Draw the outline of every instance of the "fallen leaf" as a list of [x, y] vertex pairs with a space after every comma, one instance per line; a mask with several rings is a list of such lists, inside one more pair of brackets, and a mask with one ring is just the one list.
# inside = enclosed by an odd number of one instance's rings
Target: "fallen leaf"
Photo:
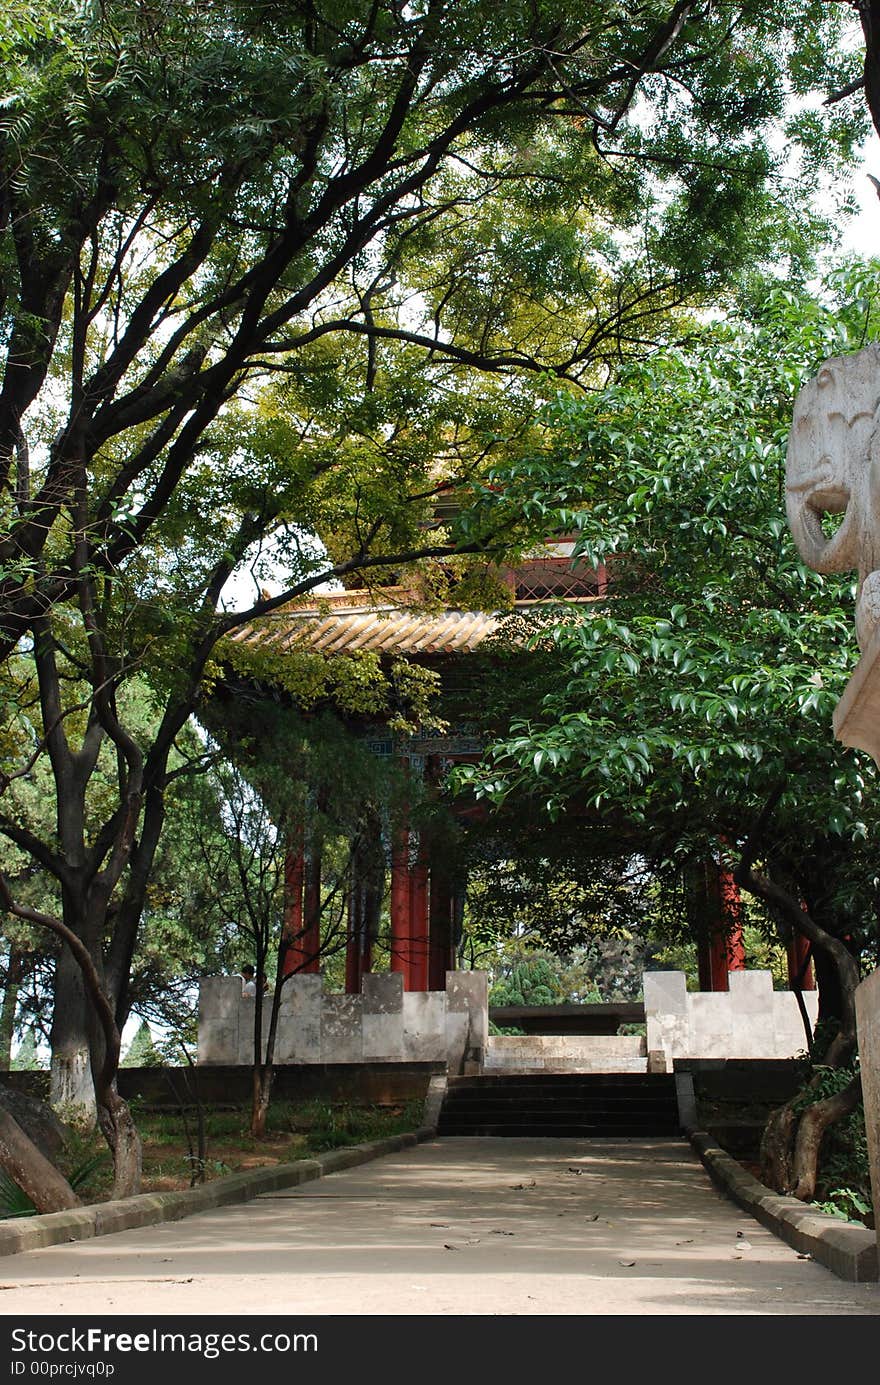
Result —
[[624, 1267], [632, 1267], [637, 1263], [634, 1261], [621, 1260], [617, 1263]]
[[585, 1220], [591, 1222], [595, 1222], [599, 1220], [598, 1214], [589, 1214], [585, 1216]]
[[693, 1238], [687, 1238], [676, 1242], [676, 1245], [687, 1245], [693, 1243]]
[[449, 1250], [456, 1250], [460, 1248], [450, 1243], [444, 1243], [444, 1249]]

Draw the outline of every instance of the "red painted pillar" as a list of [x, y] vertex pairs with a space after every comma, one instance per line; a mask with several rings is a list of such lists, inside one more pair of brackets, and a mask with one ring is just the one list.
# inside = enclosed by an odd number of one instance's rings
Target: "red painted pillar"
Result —
[[729, 989], [728, 972], [745, 969], [745, 957], [742, 927], [742, 908], [739, 890], [730, 872], [714, 862], [707, 862], [708, 885], [707, 896], [714, 906], [709, 914], [710, 946], [711, 991], [725, 991]]
[[694, 883], [696, 917], [699, 929], [697, 942], [699, 984], [701, 991], [726, 991], [728, 987], [728, 972], [745, 969], [745, 956], [742, 927], [742, 907], [738, 888], [730, 872], [714, 860], [709, 860], [697, 871]]
[[429, 923], [429, 865], [424, 841], [420, 840], [418, 858], [410, 876], [410, 914], [411, 922], [410, 933], [411, 953], [410, 982], [407, 989], [422, 991], [428, 990]]
[[789, 985], [793, 989], [796, 982], [803, 991], [812, 991], [816, 989], [815, 979], [812, 961], [807, 959], [810, 949], [809, 940], [799, 933], [794, 933], [787, 946], [787, 953]]
[[411, 899], [409, 861], [409, 841], [408, 818], [405, 808], [402, 821], [394, 830], [392, 846], [390, 907], [390, 942], [391, 946], [390, 971], [403, 973], [403, 985], [405, 990], [413, 989], [411, 977]]
[[320, 971], [320, 892], [321, 862], [320, 853], [313, 853], [305, 860], [301, 832], [288, 849], [285, 859], [285, 897], [283, 926], [284, 936], [288, 943], [283, 965], [283, 975], [300, 972], [313, 973]]

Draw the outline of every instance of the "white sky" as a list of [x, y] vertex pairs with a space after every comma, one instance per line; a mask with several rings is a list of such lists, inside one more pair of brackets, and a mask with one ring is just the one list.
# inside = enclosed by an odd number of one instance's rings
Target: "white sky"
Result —
[[864, 256], [880, 256], [880, 196], [867, 175], [871, 173], [880, 180], [880, 138], [873, 134], [864, 145], [860, 163], [854, 167], [850, 175], [852, 190], [859, 204], [859, 212], [849, 223], [844, 232], [842, 250]]

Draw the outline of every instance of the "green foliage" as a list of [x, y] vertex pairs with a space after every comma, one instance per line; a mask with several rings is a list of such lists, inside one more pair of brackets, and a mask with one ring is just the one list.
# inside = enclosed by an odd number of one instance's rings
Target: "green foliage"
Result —
[[[92, 1151], [71, 1163], [72, 1147], [66, 1151], [63, 1163], [68, 1166], [64, 1174], [73, 1191], [81, 1196], [91, 1188], [95, 1175], [107, 1167], [108, 1159], [106, 1150]], [[0, 1169], [0, 1217], [9, 1218], [30, 1217], [38, 1214], [32, 1200], [18, 1185], [5, 1169]]]
[[866, 1199], [862, 1191], [846, 1186], [834, 1187], [829, 1190], [826, 1200], [812, 1202], [816, 1209], [852, 1222], [859, 1221], [870, 1225], [872, 1215], [872, 1202]]
[[398, 1108], [389, 1109], [380, 1107], [314, 1100], [286, 1108], [276, 1116], [276, 1122], [286, 1119], [292, 1131], [306, 1135], [308, 1150], [316, 1152], [342, 1147], [416, 1129], [422, 1119], [422, 1102], [407, 1101]]
[[0, 1216], [7, 1218], [15, 1218], [36, 1215], [36, 1209], [30, 1197], [20, 1189], [18, 1185], [5, 1169], [0, 1168]]
[[147, 1021], [143, 1020], [120, 1062], [120, 1067], [151, 1067], [164, 1065], [164, 1059], [162, 1053], [154, 1044], [151, 1030]]
[[880, 325], [877, 266], [853, 264], [831, 273], [819, 297], [776, 283], [753, 284], [740, 317], [702, 327], [687, 350], [671, 350], [622, 369], [616, 383], [584, 400], [561, 394], [547, 412], [553, 441], [526, 471], [496, 478], [527, 505], [532, 494], [557, 514], [560, 527], [578, 530], [580, 552], [591, 562], [608, 562], [612, 599], [587, 614], [574, 608], [535, 620], [531, 643], [546, 653], [544, 698], [527, 716], [515, 719], [479, 768], [463, 767], [457, 782], [498, 804], [514, 792], [542, 803], [553, 817], [576, 813], [645, 855], [655, 868], [716, 855], [720, 838], [733, 859], [770, 793], [783, 789], [773, 824], [773, 852], [782, 869], [817, 870], [805, 897], [822, 893], [822, 874], [835, 877], [836, 911], [870, 935], [873, 928], [871, 841], [876, 814], [875, 769], [869, 759], [832, 741], [830, 715], [856, 661], [852, 582], [816, 575], [801, 564], [784, 520], [784, 462], [793, 395], [828, 354], [858, 348]]
[[291, 648], [287, 640], [279, 644], [266, 639], [251, 643], [225, 641], [218, 647], [217, 654], [235, 674], [289, 693], [298, 711], [308, 712], [319, 706], [331, 708], [343, 714], [387, 717], [390, 729], [397, 733], [413, 732], [420, 728], [443, 728], [434, 705], [439, 679], [433, 671], [403, 659], [394, 659], [390, 664], [374, 651], [329, 655], [319, 651]]
[[503, 1006], [544, 1006], [562, 1003], [564, 998], [558, 975], [551, 959], [536, 953], [514, 961], [505, 967], [501, 978], [494, 981], [489, 993], [489, 1004]]
[[42, 1065], [39, 1060], [36, 1043], [36, 1039], [33, 1029], [28, 1029], [24, 1034], [10, 1064], [10, 1071], [31, 1071], [38, 1070]]

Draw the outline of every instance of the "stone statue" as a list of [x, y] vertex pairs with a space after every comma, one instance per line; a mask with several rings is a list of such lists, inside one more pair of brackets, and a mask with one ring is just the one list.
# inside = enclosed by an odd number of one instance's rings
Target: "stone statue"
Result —
[[[801, 390], [796, 401], [788, 447], [786, 471], [786, 503], [790, 528], [803, 560], [819, 572], [859, 571], [856, 625], [860, 648], [865, 649], [880, 618], [880, 432], [880, 344], [875, 343], [852, 355], [830, 358]], [[843, 515], [833, 535], [826, 535], [822, 526], [822, 514]]]
[[[844, 743], [867, 749], [877, 759], [880, 754], [880, 634], [875, 641], [880, 621], [880, 343], [874, 343], [855, 353], [829, 359], [797, 395], [787, 452], [786, 475], [786, 504], [789, 526], [804, 562], [819, 572], [857, 571], [856, 632], [862, 657], [835, 711], [835, 732]], [[842, 516], [836, 527], [823, 520], [825, 516]]]

